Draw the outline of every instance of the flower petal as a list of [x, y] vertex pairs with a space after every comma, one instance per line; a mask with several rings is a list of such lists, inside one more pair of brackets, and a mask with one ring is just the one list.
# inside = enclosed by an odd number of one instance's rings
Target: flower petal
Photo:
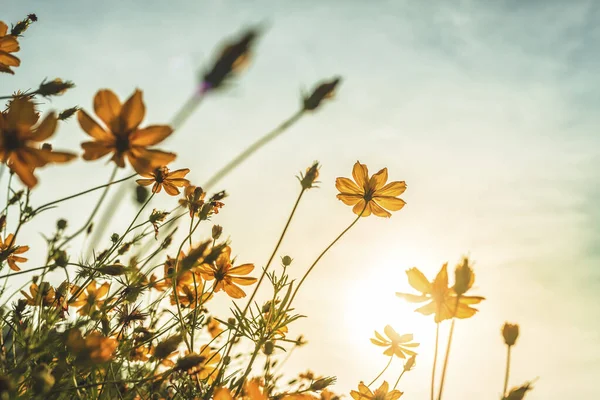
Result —
[[56, 129], [57, 125], [57, 119], [55, 113], [52, 112], [45, 117], [45, 118], [36, 129], [32, 131], [29, 135], [22, 135], [26, 138], [34, 141], [41, 142], [47, 139], [53, 135]]
[[376, 191], [384, 186], [387, 181], [388, 177], [388, 172], [387, 168], [383, 168], [371, 177], [369, 181], [369, 187]]
[[27, 98], [15, 98], [10, 103], [8, 113], [6, 116], [6, 125], [9, 130], [26, 131], [38, 121], [38, 118], [33, 101]]
[[145, 115], [145, 106], [142, 97], [142, 92], [137, 88], [133, 95], [126, 101], [121, 110], [120, 115], [120, 120], [122, 132], [130, 132], [137, 128], [142, 121]]
[[143, 129], [140, 129], [131, 134], [130, 139], [130, 143], [134, 146], [149, 146], [154, 145], [163, 141], [167, 137], [172, 134], [173, 131], [171, 127], [166, 125], [153, 125], [147, 127]]
[[352, 206], [354, 205], [362, 199], [363, 199], [362, 195], [354, 194], [349, 194], [341, 193], [336, 195], [337, 198], [347, 205]]
[[103, 157], [111, 152], [115, 151], [114, 144], [109, 142], [101, 141], [97, 141], [93, 142], [85, 142], [80, 145], [84, 151], [82, 158], [85, 160], [90, 161], [98, 159]]
[[373, 214], [379, 217], [389, 218], [391, 217], [391, 213], [387, 211], [380, 206], [375, 202], [370, 200], [369, 205]]
[[406, 271], [409, 283], [413, 288], [420, 292], [424, 294], [431, 294], [432, 289], [432, 285], [421, 271], [414, 267]]
[[245, 275], [251, 272], [255, 267], [253, 264], [247, 263], [249, 264], [244, 264], [230, 269], [228, 272], [229, 275]]
[[231, 277], [231, 281], [238, 284], [247, 286], [250, 285], [254, 284], [257, 280], [257, 278], [249, 277], [241, 277], [237, 276], [235, 277]]
[[139, 147], [134, 147], [127, 154], [127, 158], [136, 172], [141, 173], [145, 173], [157, 167], [166, 165], [175, 159], [176, 155], [174, 153], [170, 153], [158, 150], [152, 150]]
[[364, 190], [360, 188], [352, 180], [342, 177], [336, 178], [336, 188], [343, 194], [355, 194], [360, 196], [364, 195]]
[[389, 183], [376, 191], [375, 196], [387, 196], [396, 197], [400, 195], [405, 191], [407, 187], [405, 181], [395, 181]]
[[367, 190], [367, 185], [369, 181], [368, 173], [368, 169], [366, 165], [362, 164], [357, 160], [353, 168], [352, 174], [354, 179], [358, 186], [366, 192]]
[[108, 89], [104, 89], [97, 92], [94, 98], [94, 111], [98, 116], [112, 132], [116, 134], [119, 130], [119, 117], [122, 107], [120, 101], [114, 92]]
[[[371, 214], [371, 210], [369, 206], [365, 202], [365, 200], [361, 198], [359, 202], [353, 207], [353, 212], [357, 215], [361, 215], [362, 217], [366, 217], [370, 215]], [[362, 216], [361, 214], [362, 211]]]
[[95, 139], [105, 141], [110, 141], [115, 139], [113, 135], [107, 132], [83, 110], [79, 110], [77, 114], [78, 121], [81, 127], [87, 134]]
[[376, 196], [372, 199], [383, 208], [392, 211], [397, 211], [403, 208], [405, 204], [406, 204], [404, 200], [398, 198], [385, 196]]

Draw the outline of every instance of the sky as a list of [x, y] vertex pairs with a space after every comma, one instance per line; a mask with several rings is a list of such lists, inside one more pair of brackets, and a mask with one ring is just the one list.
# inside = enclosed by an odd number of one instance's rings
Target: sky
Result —
[[[373, 172], [387, 166], [391, 180], [407, 181], [406, 207], [388, 219], [363, 218], [322, 260], [298, 297], [296, 311], [309, 316], [291, 327], [291, 335], [304, 334], [310, 344], [296, 352], [285, 367], [289, 375], [310, 368], [319, 374], [338, 376], [336, 391], [344, 393], [375, 377], [388, 360], [368, 339], [388, 323], [401, 333], [412, 333], [421, 345], [416, 369], [402, 378], [403, 400], [424, 399], [428, 392], [435, 324], [393, 295], [398, 291], [409, 291], [404, 270], [416, 266], [432, 278], [444, 261], [453, 266], [467, 253], [474, 261], [477, 277], [474, 292], [487, 298], [474, 318], [457, 323], [445, 391], [446, 399], [501, 398], [505, 351], [499, 329], [505, 321], [518, 322], [522, 332], [513, 353], [512, 386], [539, 377], [528, 399], [600, 399], [594, 379], [600, 376], [600, 214], [598, 210], [600, 167], [600, 79], [596, 76], [600, 66], [600, 3], [593, 1], [452, 1], [256, 1], [250, 0], [174, 1], [0, 0], [1, 20], [14, 22], [33, 11], [40, 18], [21, 41], [21, 64], [15, 77], [0, 76], [0, 93], [36, 87], [45, 77], [73, 80], [77, 87], [44, 106], [56, 110], [78, 105], [90, 111], [95, 91], [109, 87], [124, 99], [137, 88], [143, 90], [147, 109], [146, 123], [167, 123], [194, 90], [198, 69], [211, 63], [219, 43], [253, 24], [266, 25], [250, 66], [227, 90], [209, 97], [179, 131], [159, 147], [177, 152], [173, 168], [191, 168], [190, 181], [200, 183], [256, 139], [296, 112], [302, 91], [338, 74], [344, 78], [335, 99], [301, 120], [278, 139], [260, 151], [214, 188], [229, 191], [225, 209], [213, 222], [223, 225], [239, 261], [265, 265], [300, 189], [295, 175], [319, 159], [321, 188], [306, 193], [279, 254], [293, 256], [292, 272], [299, 277], [327, 244], [355, 218], [350, 209], [336, 199], [335, 177], [347, 176], [358, 159]], [[40, 171], [39, 202], [70, 194], [80, 181], [92, 186], [106, 183], [112, 169], [102, 162], [78, 163], [76, 168], [50, 167]], [[48, 224], [66, 215], [73, 227], [83, 220], [97, 197], [89, 196], [42, 217]], [[77, 150], [85, 137], [74, 120], [61, 125], [54, 147]], [[127, 198], [111, 207], [116, 232], [135, 208]], [[395, 361], [383, 378], [394, 383], [402, 365]], [[224, 296], [216, 300], [224, 317], [230, 304]], [[27, 235], [43, 244], [38, 230], [28, 227]], [[158, 199], [155, 206], [171, 208], [174, 200]]]

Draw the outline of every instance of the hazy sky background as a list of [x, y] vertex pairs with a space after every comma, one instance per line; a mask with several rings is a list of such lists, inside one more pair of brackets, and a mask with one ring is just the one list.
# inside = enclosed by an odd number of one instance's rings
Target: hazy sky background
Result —
[[[600, 399], [597, 378], [600, 374], [600, 271], [599, 267], [600, 89], [600, 2], [591, 1], [460, 1], [450, 2], [329, 0], [325, 1], [155, 1], [151, 0], [59, 1], [0, 0], [0, 19], [11, 23], [34, 11], [40, 19], [21, 41], [21, 64], [15, 77], [0, 76], [0, 93], [36, 87], [42, 79], [58, 77], [74, 81], [78, 87], [49, 104], [54, 110], [79, 105], [90, 110], [94, 93], [100, 88], [111, 88], [123, 98], [142, 88], [147, 108], [146, 123], [167, 123], [194, 89], [197, 68], [210, 62], [219, 43], [250, 24], [265, 22], [270, 26], [258, 45], [252, 65], [229, 90], [209, 98], [182, 128], [160, 147], [179, 153], [173, 168], [191, 167], [190, 180], [199, 184], [241, 150], [298, 109], [300, 90], [339, 73], [344, 79], [336, 99], [300, 121], [287, 134], [258, 153], [219, 185], [230, 193], [225, 209], [213, 222], [222, 224], [240, 261], [265, 264], [300, 188], [294, 176], [316, 159], [322, 162], [321, 188], [306, 195], [279, 254], [294, 257], [293, 274], [299, 277], [320, 251], [354, 218], [350, 208], [335, 199], [334, 177], [349, 176], [357, 158], [374, 172], [387, 165], [391, 179], [407, 181], [406, 207], [388, 220], [371, 217], [363, 220], [323, 259], [297, 301], [297, 311], [310, 317], [292, 327], [292, 335], [304, 333], [311, 344], [294, 354], [287, 367], [291, 374], [311, 368], [320, 374], [338, 375], [337, 391], [346, 393], [362, 380], [369, 382], [388, 361], [368, 339], [390, 322], [401, 333], [413, 332], [422, 346], [415, 371], [405, 375], [400, 386], [406, 400], [426, 399], [431, 365], [434, 324], [394, 296], [394, 292], [408, 290], [404, 270], [415, 265], [431, 277], [445, 260], [454, 265], [464, 253], [476, 260], [477, 293], [488, 297], [475, 318], [457, 324], [446, 389], [446, 399], [498, 399], [502, 388], [505, 350], [499, 331], [505, 320], [521, 323], [522, 334], [513, 354], [512, 385], [540, 376], [528, 399]], [[51, 167], [42, 171], [37, 203], [72, 193], [75, 179], [92, 186], [104, 183], [112, 170], [101, 161], [70, 167]], [[92, 196], [44, 216], [48, 224], [65, 215], [75, 228], [96, 199]], [[76, 149], [86, 137], [74, 120], [62, 125], [54, 143], [57, 148]], [[395, 361], [384, 378], [393, 383], [402, 366]], [[116, 212], [119, 220], [134, 207], [128, 200]], [[43, 243], [36, 230], [28, 230], [32, 244]], [[224, 311], [230, 305], [224, 296], [218, 296]], [[165, 209], [173, 205], [162, 196]]]

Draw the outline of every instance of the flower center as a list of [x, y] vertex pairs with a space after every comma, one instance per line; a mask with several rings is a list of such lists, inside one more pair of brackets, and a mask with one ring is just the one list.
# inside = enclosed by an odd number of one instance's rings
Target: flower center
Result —
[[129, 137], [127, 136], [117, 136], [115, 144], [115, 147], [118, 153], [123, 153], [129, 150], [130, 148]]
[[20, 140], [18, 136], [18, 132], [16, 131], [7, 130], [2, 133], [4, 133], [3, 138], [3, 145], [7, 152], [16, 150], [23, 147], [24, 141]]

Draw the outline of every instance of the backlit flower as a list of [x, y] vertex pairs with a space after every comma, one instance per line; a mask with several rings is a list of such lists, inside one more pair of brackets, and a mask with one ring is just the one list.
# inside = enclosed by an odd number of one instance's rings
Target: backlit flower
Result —
[[25, 97], [12, 99], [6, 112], [0, 112], [0, 162], [7, 164], [10, 169], [19, 176], [22, 182], [30, 188], [34, 187], [38, 181], [34, 174], [36, 168], [45, 166], [49, 163], [63, 163], [74, 159], [75, 155], [70, 153], [53, 151], [50, 147], [39, 145], [54, 134], [57, 124], [57, 119], [54, 113], [49, 113], [42, 122], [34, 127], [38, 121], [39, 116], [35, 109], [33, 101]]
[[183, 207], [188, 208], [191, 217], [199, 213], [205, 202], [204, 201], [206, 194], [201, 187], [194, 186], [190, 185], [184, 189], [184, 197], [179, 200], [179, 204]]
[[142, 186], [148, 186], [153, 184], [152, 191], [154, 193], [159, 193], [162, 188], [170, 195], [174, 196], [180, 193], [178, 187], [189, 186], [189, 181], [183, 178], [191, 171], [188, 169], [181, 169], [170, 172], [166, 166], [161, 166], [148, 173], [140, 173], [145, 179], [139, 179], [135, 181]]
[[411, 302], [418, 303], [429, 302], [416, 310], [424, 315], [429, 315], [434, 314], [436, 323], [456, 317], [462, 319], [472, 317], [478, 310], [470, 306], [479, 303], [485, 298], [478, 296], [457, 296], [453, 289], [448, 285], [447, 262], [442, 267], [433, 282], [429, 282], [423, 273], [416, 268], [412, 268], [406, 271], [408, 278], [409, 284], [421, 294], [419, 295], [403, 293], [396, 293], [397, 296]]
[[145, 115], [145, 106], [142, 99], [142, 92], [138, 89], [123, 105], [112, 91], [106, 89], [98, 91], [94, 99], [94, 111], [104, 124], [104, 128], [82, 110], [78, 110], [78, 118], [81, 128], [95, 140], [82, 143], [84, 160], [95, 160], [112, 153], [112, 160], [121, 168], [125, 168], [125, 157], [136, 171], [141, 174], [147, 174], [155, 168], [166, 165], [176, 158], [175, 154], [153, 149], [146, 148], [160, 143], [172, 133], [172, 129], [166, 125], [152, 125], [145, 128], [139, 127]]
[[201, 380], [207, 379], [209, 383], [213, 381], [217, 374], [216, 368], [222, 358], [219, 353], [215, 352], [207, 345], [202, 345], [200, 354], [189, 354], [176, 363], [179, 365], [183, 364], [181, 360], [190, 359], [191, 355], [195, 359], [195, 363], [187, 368], [185, 368], [190, 375], [196, 375]]
[[218, 336], [223, 330], [220, 326], [220, 325], [219, 321], [214, 318], [210, 317], [206, 327], [211, 337], [214, 338]]
[[505, 400], [522, 400], [525, 398], [525, 394], [530, 391], [533, 390], [532, 383], [533, 382], [528, 382], [523, 385], [522, 386], [511, 389], [507, 396], [502, 399]]
[[0, 235], [0, 263], [6, 261], [10, 269], [14, 271], [20, 271], [20, 269], [17, 265], [16, 262], [22, 263], [27, 261], [28, 259], [17, 254], [23, 254], [29, 250], [29, 246], [16, 246], [14, 243], [14, 235], [9, 233], [3, 241]]
[[14, 74], [14, 71], [12, 71], [11, 67], [17, 67], [20, 65], [20, 61], [17, 57], [9, 53], [14, 53], [19, 51], [19, 45], [16, 37], [12, 35], [7, 34], [8, 30], [8, 26], [4, 22], [0, 21], [0, 71], [5, 73]]
[[389, 391], [389, 385], [385, 380], [383, 383], [378, 389], [373, 392], [361, 381], [358, 387], [358, 391], [351, 391], [351, 397], [356, 400], [395, 400], [401, 397], [403, 393], [398, 390]]
[[352, 174], [354, 179], [354, 183], [351, 179], [341, 177], [336, 179], [336, 187], [340, 192], [336, 197], [345, 204], [353, 207], [353, 212], [358, 215], [365, 217], [373, 214], [380, 217], [391, 217], [391, 213], [387, 211], [398, 211], [406, 204], [403, 200], [396, 197], [401, 195], [406, 190], [406, 185], [404, 181], [397, 181], [386, 184], [388, 177], [387, 168], [382, 169], [369, 178], [367, 166], [357, 161], [354, 166]]
[[33, 282], [30, 286], [30, 293], [21, 290], [21, 294], [24, 295], [28, 305], [35, 306], [49, 306], [53, 304], [55, 300], [55, 291], [53, 287], [47, 282], [41, 282], [39, 286]]
[[105, 302], [104, 298], [107, 294], [111, 285], [107, 281], [98, 288], [96, 282], [92, 280], [85, 289], [71, 305], [75, 307], [81, 307], [76, 311], [81, 315], [90, 315], [94, 311], [103, 306]]
[[420, 343], [409, 343], [414, 339], [412, 334], [399, 335], [390, 325], [385, 325], [384, 332], [388, 339], [384, 337], [375, 330], [375, 338], [370, 339], [373, 344], [383, 347], [387, 347], [383, 354], [389, 356], [395, 355], [400, 358], [405, 359], [407, 355], [412, 356], [416, 354], [414, 351], [407, 349], [407, 347], [418, 347]]
[[107, 337], [96, 331], [89, 333], [84, 339], [79, 329], [72, 328], [67, 334], [67, 346], [69, 350], [77, 355], [77, 359], [81, 362], [100, 363], [106, 362], [112, 359], [115, 350], [117, 346], [117, 340]]
[[254, 264], [245, 264], [235, 267], [232, 266], [232, 262], [230, 258], [231, 248], [226, 246], [216, 260], [214, 264], [203, 264], [200, 268], [203, 278], [210, 281], [214, 279], [214, 292], [224, 290], [230, 297], [238, 299], [246, 296], [246, 294], [238, 285], [250, 285], [256, 282], [257, 278], [240, 276], [249, 274], [254, 268]]

